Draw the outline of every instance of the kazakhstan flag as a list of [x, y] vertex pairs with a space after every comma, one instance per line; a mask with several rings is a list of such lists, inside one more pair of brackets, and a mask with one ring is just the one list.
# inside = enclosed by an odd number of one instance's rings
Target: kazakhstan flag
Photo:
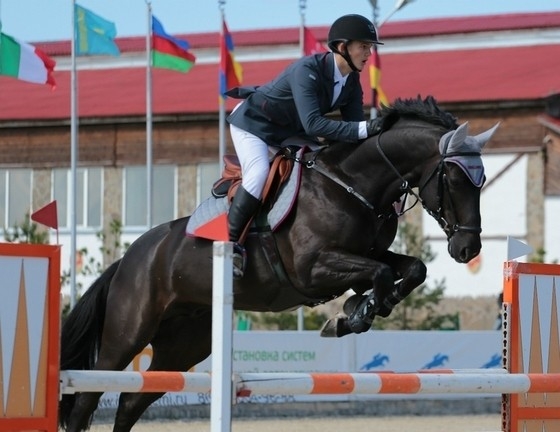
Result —
[[116, 36], [116, 28], [115, 24], [76, 4], [75, 10], [76, 34], [76, 55], [110, 55], [119, 56], [120, 52], [114, 40]]

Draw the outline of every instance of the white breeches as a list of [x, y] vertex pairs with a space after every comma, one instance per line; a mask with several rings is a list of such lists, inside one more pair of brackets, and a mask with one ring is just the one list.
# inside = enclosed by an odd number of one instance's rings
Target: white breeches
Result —
[[268, 145], [262, 140], [256, 136], [233, 125], [230, 125], [230, 130], [235, 150], [240, 162], [242, 173], [242, 185], [244, 189], [256, 198], [260, 200], [269, 171], [269, 154]]

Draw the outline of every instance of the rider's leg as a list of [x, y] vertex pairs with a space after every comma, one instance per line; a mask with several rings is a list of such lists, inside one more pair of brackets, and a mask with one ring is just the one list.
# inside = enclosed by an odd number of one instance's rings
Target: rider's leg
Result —
[[269, 171], [269, 156], [267, 144], [256, 136], [230, 124], [230, 130], [235, 149], [240, 162], [242, 173], [242, 182], [233, 199], [228, 215], [228, 225], [230, 240], [235, 243], [233, 257], [234, 277], [238, 278], [242, 277], [246, 266], [246, 253], [243, 244], [245, 230], [260, 207], [260, 199]]

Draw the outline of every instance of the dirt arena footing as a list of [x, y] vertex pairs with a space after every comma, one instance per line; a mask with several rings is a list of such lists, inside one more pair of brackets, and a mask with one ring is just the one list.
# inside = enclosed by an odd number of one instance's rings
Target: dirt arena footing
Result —
[[[368, 400], [336, 402], [329, 401], [288, 403], [245, 403], [237, 404], [232, 407], [232, 418], [255, 418], [320, 417], [369, 416], [393, 416], [452, 415], [475, 414], [499, 414], [501, 407], [501, 397], [488, 397], [457, 399], [442, 399]], [[186, 405], [182, 406], [152, 406], [143, 414], [142, 419], [147, 420], [201, 419], [210, 418], [210, 405]], [[96, 411], [95, 422], [113, 421], [116, 409], [103, 408]]]

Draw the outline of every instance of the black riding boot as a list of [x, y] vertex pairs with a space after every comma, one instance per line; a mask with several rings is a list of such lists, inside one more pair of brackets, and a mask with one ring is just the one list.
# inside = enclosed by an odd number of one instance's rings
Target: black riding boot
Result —
[[233, 253], [233, 275], [236, 280], [244, 276], [246, 265], [246, 252], [244, 247], [239, 241], [246, 227], [250, 222], [260, 207], [261, 201], [256, 198], [245, 190], [242, 185], [239, 187], [234, 197], [228, 213], [228, 225], [230, 241], [234, 242]]

